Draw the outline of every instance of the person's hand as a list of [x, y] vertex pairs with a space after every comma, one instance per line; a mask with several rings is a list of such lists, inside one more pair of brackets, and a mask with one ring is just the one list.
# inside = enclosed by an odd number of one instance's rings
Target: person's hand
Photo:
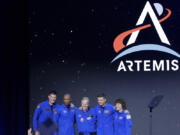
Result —
[[129, 110], [125, 110], [125, 113], [130, 113]]
[[32, 135], [32, 129], [30, 127], [28, 130], [28, 135]]
[[72, 102], [70, 105], [71, 107], [75, 107], [75, 106]]
[[36, 130], [35, 135], [40, 135], [39, 131], [37, 131]]
[[79, 109], [82, 110], [82, 106], [80, 106]]

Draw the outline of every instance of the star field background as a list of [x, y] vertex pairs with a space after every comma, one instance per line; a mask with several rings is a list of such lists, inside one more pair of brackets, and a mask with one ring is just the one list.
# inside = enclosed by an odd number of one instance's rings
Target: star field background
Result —
[[[132, 135], [147, 135], [149, 132], [149, 114], [147, 106], [152, 97], [161, 94], [165, 96], [160, 105], [153, 112], [153, 135], [179, 135], [180, 131], [180, 108], [179, 104], [180, 100], [180, 94], [179, 85], [180, 75], [179, 71], [175, 72], [116, 72], [118, 63], [110, 64], [111, 60], [117, 55], [114, 51], [112, 45], [115, 37], [122, 32], [134, 28], [137, 20], [146, 2], [142, 0], [131, 1], [129, 0], [92, 0], [80, 1], [68, 0], [64, 1], [54, 0], [52, 1], [32, 0], [28, 3], [29, 7], [28, 10], [29, 16], [28, 20], [29, 46], [30, 85], [30, 124], [32, 127], [32, 117], [37, 104], [47, 99], [47, 95], [50, 90], [56, 90], [58, 94], [57, 102], [61, 105], [63, 94], [68, 93], [72, 94], [73, 102], [78, 107], [83, 96], [89, 96], [91, 100], [91, 106], [96, 106], [96, 94], [104, 92], [107, 96], [108, 102], [113, 104], [115, 99], [121, 97], [127, 101], [128, 109], [132, 115], [133, 124]], [[180, 52], [179, 44], [180, 42], [178, 34], [180, 29], [180, 11], [177, 0], [160, 0], [156, 1], [150, 1], [151, 3], [160, 2], [163, 6], [172, 9], [172, 16], [167, 20], [161, 24], [173, 48], [178, 52]], [[122, 59], [176, 59], [173, 56], [158, 52], [141, 52], [126, 56]], [[141, 31], [137, 39], [137, 43], [161, 43], [154, 28], [154, 27]], [[145, 23], [151, 23], [150, 17], [147, 17]]]

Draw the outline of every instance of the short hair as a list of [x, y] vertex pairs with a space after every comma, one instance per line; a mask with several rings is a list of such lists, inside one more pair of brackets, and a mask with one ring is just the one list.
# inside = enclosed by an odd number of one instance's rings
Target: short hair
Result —
[[99, 95], [98, 93], [97, 98], [102, 97], [106, 99], [106, 95], [103, 93], [100, 94]]
[[57, 95], [57, 92], [53, 90], [54, 91], [50, 91], [48, 95], [54, 94], [52, 95]]
[[121, 104], [123, 109], [126, 110], [127, 109], [126, 102], [122, 99], [120, 98], [115, 100], [115, 106], [118, 102], [119, 103]]
[[81, 100], [81, 101], [86, 100], [89, 102], [90, 102], [89, 98], [87, 97], [83, 97]]

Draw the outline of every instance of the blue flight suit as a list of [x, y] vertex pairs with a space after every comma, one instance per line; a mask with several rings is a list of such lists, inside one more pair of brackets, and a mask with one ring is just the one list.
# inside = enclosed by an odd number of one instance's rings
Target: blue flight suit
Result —
[[68, 107], [70, 108], [66, 107], [63, 103], [57, 110], [57, 115], [56, 119], [58, 124], [59, 130], [59, 131], [58, 135], [74, 135], [75, 133], [74, 125], [75, 121], [75, 115], [76, 107]]
[[113, 117], [115, 110], [114, 111], [114, 106], [110, 104], [106, 103], [104, 108], [99, 105], [96, 106], [97, 123], [97, 135], [114, 135], [113, 121]]
[[114, 132], [115, 134], [113, 135], [131, 135], [131, 130], [132, 124], [131, 117], [129, 113], [125, 113], [125, 112], [123, 109], [122, 112], [120, 112], [116, 111], [114, 115]]
[[94, 108], [89, 108], [87, 112], [82, 111], [84, 110], [77, 109], [76, 112], [76, 120], [78, 133], [83, 133], [83, 135], [90, 135], [90, 133], [95, 133], [96, 131], [96, 112]]
[[37, 107], [34, 114], [33, 121], [33, 130], [36, 131], [37, 131], [38, 127], [45, 122], [47, 121], [45, 120], [51, 119], [52, 121], [52, 122], [56, 123], [55, 114], [56, 116], [57, 110], [57, 109], [59, 105], [55, 103], [52, 107], [49, 103], [49, 101], [45, 101], [41, 103], [37, 106]]

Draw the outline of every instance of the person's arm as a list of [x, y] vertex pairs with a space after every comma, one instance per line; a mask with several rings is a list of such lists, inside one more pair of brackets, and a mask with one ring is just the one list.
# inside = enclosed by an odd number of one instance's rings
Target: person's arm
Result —
[[57, 111], [56, 109], [57, 113], [55, 119], [55, 123], [58, 128], [60, 118], [61, 116], [61, 106], [58, 106]]
[[96, 126], [97, 128], [97, 117], [96, 108], [93, 108], [93, 113]]
[[60, 118], [61, 114], [61, 106], [59, 105], [57, 106], [55, 112], [56, 110], [55, 114], [56, 113], [54, 116], [54, 123], [56, 127], [56, 129], [54, 133], [52, 134], [54, 135], [58, 135], [59, 123]]
[[113, 122], [114, 120], [115, 116], [114, 118], [115, 114], [116, 111], [115, 106], [113, 106], [113, 112], [112, 117], [113, 115]]
[[35, 111], [33, 119], [33, 130], [36, 131], [38, 127], [38, 121], [41, 110], [41, 109], [40, 105], [38, 105]]
[[131, 135], [131, 131], [132, 125], [131, 115], [129, 114], [127, 114], [126, 117], [125, 125], [126, 131], [126, 135]]
[[74, 113], [74, 124], [76, 124], [77, 120], [76, 122], [76, 117], [77, 109], [78, 108], [74, 107], [75, 112]]

